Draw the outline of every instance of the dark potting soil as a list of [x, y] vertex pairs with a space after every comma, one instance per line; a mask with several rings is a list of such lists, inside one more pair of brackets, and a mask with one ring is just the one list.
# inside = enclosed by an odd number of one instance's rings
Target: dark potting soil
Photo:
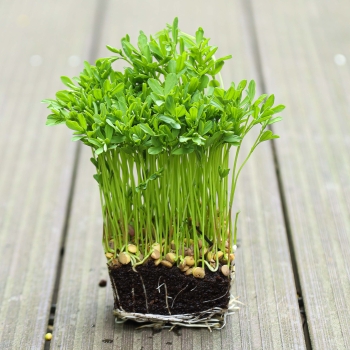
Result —
[[152, 260], [136, 268], [137, 272], [134, 272], [130, 265], [114, 266], [108, 266], [113, 289], [116, 286], [119, 301], [116, 297], [114, 307], [129, 312], [169, 315], [195, 313], [213, 308], [214, 307], [227, 308], [230, 296], [230, 278], [226, 277], [220, 272], [212, 272], [206, 268], [206, 276], [202, 279], [196, 278], [192, 275], [185, 276], [176, 265], [171, 268], [161, 265], [155, 266]]

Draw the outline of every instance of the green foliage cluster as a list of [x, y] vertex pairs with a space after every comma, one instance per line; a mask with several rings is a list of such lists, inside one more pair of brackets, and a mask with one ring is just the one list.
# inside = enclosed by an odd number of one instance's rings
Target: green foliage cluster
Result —
[[[225, 90], [217, 79], [224, 64], [231, 56], [215, 58], [217, 47], [211, 46], [202, 29], [198, 29], [194, 37], [179, 31], [177, 17], [172, 24], [149, 39], [141, 30], [136, 47], [132, 44], [127, 34], [121, 41], [122, 49], [106, 46], [114, 55], [98, 59], [95, 66], [85, 62], [85, 67], [78, 78], [61, 77], [62, 81], [69, 89], [56, 92], [56, 99], [44, 99], [52, 113], [47, 117], [47, 125], [55, 125], [63, 123], [74, 132], [73, 140], [79, 140], [92, 148], [93, 155], [91, 159], [97, 170], [95, 177], [100, 187], [104, 221], [104, 249], [116, 256], [127, 249], [128, 243], [135, 243], [146, 257], [152, 250], [152, 244], [158, 242], [163, 243], [163, 256], [170, 250], [172, 244], [176, 246], [176, 253], [181, 261], [186, 242], [193, 242], [196, 264], [202, 260], [202, 265], [207, 264], [197, 245], [199, 239], [209, 250], [225, 250], [225, 240], [232, 242], [231, 210], [238, 177], [242, 168], [259, 143], [279, 137], [266, 127], [282, 119], [275, 114], [285, 109], [282, 105], [274, 106], [274, 95], [262, 95], [255, 99], [255, 82], [241, 81], [237, 86], [233, 83]], [[259, 126], [260, 132], [245, 161], [238, 167], [238, 156], [243, 139], [254, 126]], [[124, 60], [128, 65], [122, 72], [114, 70], [112, 64], [117, 60]], [[235, 149], [234, 165], [232, 171], [228, 168], [229, 150]], [[133, 262], [143, 260], [137, 254], [131, 258]], [[227, 192], [230, 172], [231, 192]]]

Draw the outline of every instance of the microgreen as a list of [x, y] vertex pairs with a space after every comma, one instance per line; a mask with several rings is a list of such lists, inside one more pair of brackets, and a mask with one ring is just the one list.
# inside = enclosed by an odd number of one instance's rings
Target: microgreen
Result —
[[[285, 108], [281, 105], [274, 106], [274, 95], [262, 95], [255, 99], [255, 82], [244, 80], [225, 89], [220, 82], [220, 72], [229, 56], [215, 58], [217, 47], [211, 45], [200, 27], [194, 37], [179, 31], [177, 17], [173, 23], [149, 38], [141, 31], [136, 44], [132, 44], [128, 34], [121, 41], [122, 49], [106, 46], [113, 55], [97, 60], [94, 66], [85, 61], [83, 73], [72, 79], [62, 76], [61, 81], [69, 88], [56, 93], [56, 98], [44, 100], [51, 112], [47, 119], [47, 125], [55, 125], [63, 123], [74, 132], [73, 140], [82, 142], [92, 149], [92, 162], [96, 168], [95, 179], [99, 185], [104, 223], [103, 246], [109, 257], [116, 257], [122, 253], [122, 260], [136, 266], [152, 256], [165, 259], [168, 253], [174, 253], [173, 260], [179, 264], [185, 263], [185, 252], [190, 250], [195, 265], [217, 270], [219, 266], [218, 256], [228, 263], [232, 247], [236, 242], [237, 218], [232, 225], [232, 207], [238, 179], [243, 167], [259, 144], [278, 137], [267, 126], [281, 120], [280, 116], [274, 116]], [[238, 158], [244, 138], [254, 126], [260, 130], [246, 158], [239, 165]], [[116, 71], [111, 64], [120, 59], [128, 65], [123, 71]], [[234, 160], [232, 169], [228, 168], [230, 153]]]

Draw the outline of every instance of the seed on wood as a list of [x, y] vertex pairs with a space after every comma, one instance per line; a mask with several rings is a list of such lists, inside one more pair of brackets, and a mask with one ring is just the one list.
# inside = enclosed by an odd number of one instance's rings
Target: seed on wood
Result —
[[157, 267], [160, 263], [161, 261], [161, 259], [156, 259], [155, 261], [154, 259], [154, 263]]
[[194, 258], [191, 256], [186, 256], [184, 259], [186, 263], [186, 265], [190, 266], [194, 266], [195, 262]]
[[204, 278], [205, 276], [205, 271], [204, 269], [200, 267], [195, 267], [197, 268], [194, 268], [192, 272], [194, 277], [199, 278]]
[[167, 253], [165, 257], [166, 260], [173, 264], [174, 263], [176, 259], [176, 255], [173, 253]]
[[170, 268], [174, 265], [173, 264], [167, 260], [163, 260], [159, 262], [162, 264], [162, 265], [167, 267]]
[[109, 253], [105, 253], [106, 258], [109, 259], [113, 258], [113, 254], [108, 252]]
[[229, 267], [227, 265], [223, 265], [221, 268], [221, 271], [224, 276], [229, 276], [230, 272]]
[[185, 275], [191, 275], [193, 271], [193, 268], [189, 268], [185, 273]]
[[99, 283], [100, 288], [101, 287], [105, 287], [107, 285], [107, 281], [103, 279], [101, 279]]
[[137, 247], [133, 244], [128, 244], [128, 251], [131, 253], [135, 254], [137, 251]]
[[151, 255], [152, 258], [155, 259], [155, 260], [160, 258], [160, 254], [159, 250], [155, 249], [154, 249]]
[[45, 336], [45, 340], [50, 341], [52, 338], [52, 333], [46, 333]]
[[125, 265], [131, 262], [129, 261], [131, 260], [129, 255], [123, 252], [122, 251], [119, 255], [118, 259], [121, 264]]

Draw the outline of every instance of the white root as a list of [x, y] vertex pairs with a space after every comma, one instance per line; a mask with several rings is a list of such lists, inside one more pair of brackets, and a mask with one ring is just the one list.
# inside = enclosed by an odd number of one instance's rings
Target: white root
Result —
[[140, 323], [147, 323], [138, 328], [152, 327], [157, 329], [168, 328], [171, 330], [176, 326], [189, 327], [195, 327], [208, 328], [208, 330], [212, 331], [212, 329], [220, 330], [225, 326], [226, 322], [227, 316], [231, 315], [237, 310], [239, 310], [238, 304], [243, 304], [231, 295], [230, 301], [228, 307], [224, 309], [222, 308], [216, 307], [200, 312], [191, 314], [173, 315], [142, 314], [140, 313], [130, 313], [116, 308], [113, 312], [116, 317], [116, 324], [130, 320]]

